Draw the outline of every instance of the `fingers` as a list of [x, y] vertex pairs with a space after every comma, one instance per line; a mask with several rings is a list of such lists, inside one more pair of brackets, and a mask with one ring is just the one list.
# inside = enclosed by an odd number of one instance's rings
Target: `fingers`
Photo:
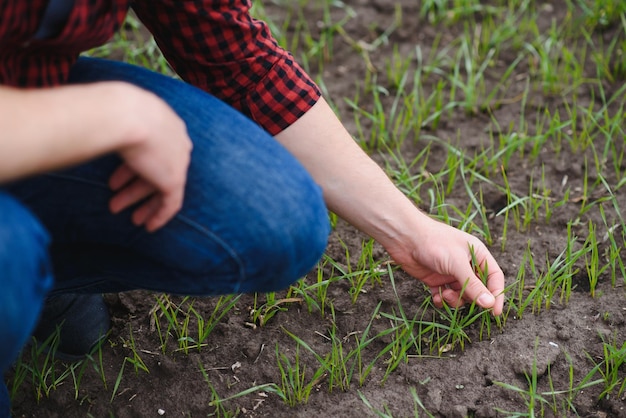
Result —
[[136, 173], [126, 164], [122, 164], [114, 171], [109, 180], [109, 186], [112, 190], [116, 191], [120, 189], [125, 185], [129, 183], [132, 179], [136, 177]]
[[459, 308], [465, 304], [464, 300], [461, 296], [461, 292], [457, 289], [453, 289], [452, 287], [440, 286], [441, 287], [431, 288], [431, 291], [434, 305], [438, 308], [443, 308], [444, 303], [449, 306], [453, 308]]
[[[160, 194], [154, 194], [154, 189], [146, 195], [142, 191], [135, 196], [143, 196], [139, 200], [143, 200], [146, 197], [153, 195], [149, 199], [142, 203], [132, 214], [131, 221], [137, 226], [145, 225], [147, 232], [153, 232], [163, 226], [174, 217], [181, 207], [180, 203], [182, 198], [176, 198], [170, 197], [166, 198]], [[111, 206], [113, 213], [118, 213], [138, 201], [136, 201], [126, 206], [118, 206], [117, 202], [112, 200]], [[118, 199], [125, 201], [133, 201], [133, 198], [126, 198], [123, 196]], [[119, 195], [117, 195], [113, 198], [117, 199]], [[133, 191], [128, 193], [132, 195]], [[117, 210], [120, 207], [122, 208]]]
[[117, 192], [110, 201], [110, 209], [114, 214], [118, 213], [131, 206], [145, 199], [156, 192], [156, 188], [142, 179], [136, 178], [121, 188]]
[[158, 195], [155, 195], [133, 212], [132, 219], [133, 223], [138, 226], [145, 225], [146, 230], [149, 232], [153, 232], [166, 224], [174, 215], [176, 211], [168, 211], [165, 206], [164, 208], [162, 196]]
[[134, 224], [138, 226], [144, 225], [149, 232], [153, 232], [166, 224], [182, 208], [183, 192], [183, 187], [175, 187], [167, 193], [159, 190], [154, 186], [141, 178], [137, 178], [135, 173], [127, 165], [122, 165], [112, 175], [109, 182], [110, 187], [116, 192], [110, 202], [110, 210], [116, 214], [138, 203], [144, 201], [133, 213], [131, 219]]
[[[485, 246], [481, 242], [477, 245], [473, 246], [474, 255], [478, 263], [478, 272], [474, 271], [471, 263], [467, 260], [458, 259], [457, 271], [456, 278], [464, 285], [462, 298], [469, 301], [475, 301], [477, 305], [485, 309], [492, 309], [493, 315], [499, 315], [502, 313], [504, 300], [504, 276], [500, 268]], [[487, 287], [477, 275], [483, 272], [487, 272]]]
[[[477, 305], [485, 309], [491, 309], [494, 315], [499, 315], [503, 312], [504, 298], [504, 275], [497, 263], [486, 248], [481, 243], [473, 249], [478, 271], [475, 271], [469, 257], [457, 256], [453, 258], [450, 275], [432, 275], [426, 278], [432, 294], [434, 304], [440, 309], [444, 304], [456, 308], [461, 306], [466, 302], [475, 301]], [[486, 284], [476, 275], [484, 272], [488, 273]]]
[[148, 202], [146, 211], [149, 213], [145, 221], [146, 228], [150, 233], [162, 227], [175, 216], [177, 212], [181, 209], [183, 200], [183, 192], [181, 188], [179, 193], [174, 193], [167, 195], [158, 195], [156, 196]]
[[465, 261], [464, 265], [459, 267], [461, 274], [457, 275], [457, 278], [464, 281], [463, 297], [468, 300], [476, 301], [476, 304], [485, 309], [493, 308], [495, 304], [495, 297], [476, 275], [469, 262]]
[[[457, 288], [442, 286], [431, 288], [433, 300], [436, 307], [441, 308], [445, 304], [451, 307], [458, 308], [462, 306], [467, 302], [476, 301], [476, 304], [485, 309], [492, 309], [495, 315], [500, 315], [502, 308], [496, 308], [496, 300], [490, 291], [484, 287], [478, 278], [468, 280], [465, 288]], [[468, 291], [473, 284], [474, 289]], [[472, 295], [479, 295], [477, 296], [470, 296]]]
[[485, 260], [483, 264], [481, 264], [481, 269], [488, 272], [487, 283], [487, 287], [491, 294], [495, 296], [495, 302], [493, 306], [493, 315], [499, 315], [503, 312], [504, 298], [504, 287], [505, 283], [504, 274], [496, 261], [491, 254], [487, 252]]
[[443, 275], [434, 273], [422, 279], [429, 287], [432, 295], [435, 306], [439, 308], [443, 307], [444, 303], [449, 306], [456, 308], [463, 306], [469, 299], [464, 291], [464, 282], [459, 281], [456, 276], [448, 275]]

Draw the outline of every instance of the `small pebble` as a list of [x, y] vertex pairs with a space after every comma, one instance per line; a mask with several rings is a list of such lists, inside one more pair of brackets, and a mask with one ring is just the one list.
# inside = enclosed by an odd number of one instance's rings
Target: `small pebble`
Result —
[[165, 414], [165, 410], [161, 409], [157, 409], [159, 410], [157, 411], [160, 416], [161, 414], [161, 416]]

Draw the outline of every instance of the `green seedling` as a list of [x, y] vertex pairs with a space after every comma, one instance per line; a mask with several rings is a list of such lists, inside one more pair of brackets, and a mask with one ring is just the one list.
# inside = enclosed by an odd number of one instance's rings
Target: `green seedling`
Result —
[[621, 369], [626, 362], [626, 342], [620, 341], [616, 338], [608, 338], [602, 337], [602, 361], [596, 364], [591, 356], [588, 356], [595, 366], [593, 370], [597, 370], [601, 377], [603, 389], [599, 396], [600, 399], [608, 398], [614, 396], [619, 399], [626, 391], [626, 376]]
[[277, 298], [276, 292], [271, 292], [263, 295], [265, 298], [265, 302], [261, 304], [260, 299], [262, 295], [258, 293], [254, 295], [254, 305], [250, 312], [250, 320], [255, 324], [262, 326], [266, 325], [278, 312], [285, 311], [289, 308], [286, 307], [294, 303], [301, 303], [303, 299], [293, 297]]
[[265, 392], [275, 393], [283, 398], [279, 388], [276, 384], [272, 383], [256, 385], [230, 396], [222, 398], [212, 383], [207, 371], [205, 367], [200, 362], [199, 365], [200, 372], [209, 388], [211, 399], [207, 406], [214, 408], [213, 412], [207, 416], [211, 416], [229, 418], [233, 418], [239, 416], [240, 411], [239, 407], [233, 410], [227, 408], [226, 403], [227, 403], [239, 398], [258, 393], [265, 395]]
[[[421, 413], [426, 414], [420, 416], [425, 416], [431, 418], [435, 418], [435, 415], [432, 414], [426, 409], [417, 393], [416, 387], [410, 387], [409, 390], [412, 399], [414, 403], [413, 415], [415, 418], [419, 418]], [[383, 405], [383, 410], [380, 410], [374, 407], [362, 392], [358, 390], [359, 397], [363, 402], [375, 416], [382, 418], [393, 418], [393, 416], [387, 405]]]
[[136, 346], [133, 334], [132, 328], [129, 324], [129, 340], [122, 339], [123, 347], [128, 349], [131, 351], [132, 357], [126, 357], [125, 362], [127, 361], [129, 363], [133, 366], [135, 373], [138, 373], [140, 369], [146, 373], [149, 373], [149, 370], [145, 363], [142, 359], [139, 353], [139, 350]]
[[318, 385], [324, 374], [324, 368], [320, 367], [315, 371], [310, 379], [307, 379], [306, 366], [303, 365], [300, 358], [300, 346], [296, 346], [295, 357], [292, 363], [286, 356], [279, 351], [278, 343], [275, 349], [278, 367], [281, 377], [280, 392], [284, 395], [286, 404], [290, 406], [307, 403], [312, 390]]

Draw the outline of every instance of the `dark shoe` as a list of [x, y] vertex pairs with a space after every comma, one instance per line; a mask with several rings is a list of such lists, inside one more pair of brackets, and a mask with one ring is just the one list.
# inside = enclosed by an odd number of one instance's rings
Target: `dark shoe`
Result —
[[110, 319], [107, 308], [101, 295], [93, 294], [62, 294], [49, 297], [45, 303], [36, 329], [33, 335], [39, 343], [43, 343], [56, 332], [57, 327], [60, 328], [59, 339], [55, 356], [63, 360], [76, 361], [81, 359], [91, 352], [106, 335], [110, 326]]

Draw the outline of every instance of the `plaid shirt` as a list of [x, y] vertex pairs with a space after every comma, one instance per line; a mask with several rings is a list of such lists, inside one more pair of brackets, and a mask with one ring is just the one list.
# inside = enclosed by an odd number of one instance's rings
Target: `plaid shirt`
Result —
[[53, 36], [41, 39], [37, 35], [49, 0], [0, 0], [0, 84], [25, 87], [39, 87], [60, 85], [66, 81], [70, 68], [81, 52], [104, 43], [120, 28], [131, 5], [138, 16], [154, 36], [161, 50], [174, 70], [186, 81], [222, 99], [249, 116], [272, 134], [276, 134], [298, 119], [320, 98], [320, 92], [316, 85], [293, 59], [292, 55], [280, 48], [272, 37], [266, 24], [251, 17], [249, 13], [251, 0], [74, 0], [73, 7], [57, 32]]

